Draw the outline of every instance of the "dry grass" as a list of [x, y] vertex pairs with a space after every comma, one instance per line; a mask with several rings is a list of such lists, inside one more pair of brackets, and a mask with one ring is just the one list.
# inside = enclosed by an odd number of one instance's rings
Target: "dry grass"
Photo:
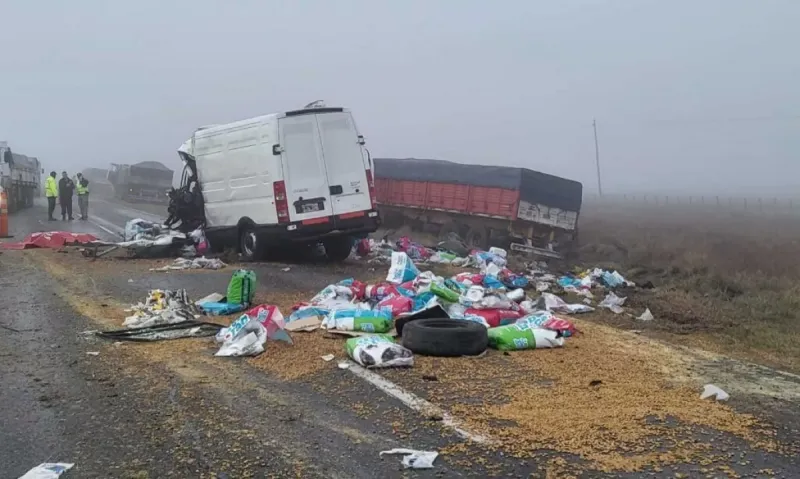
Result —
[[585, 263], [619, 268], [636, 282], [651, 281], [658, 287], [650, 293], [634, 295], [631, 306], [640, 308], [649, 307], [658, 320], [650, 327], [671, 334], [693, 333], [693, 340], [713, 349], [726, 350], [738, 355], [795, 371], [800, 371], [800, 255], [800, 217], [744, 215], [720, 211], [696, 211], [655, 206], [634, 208], [621, 204], [615, 207], [586, 208], [581, 220], [581, 243], [580, 260]]

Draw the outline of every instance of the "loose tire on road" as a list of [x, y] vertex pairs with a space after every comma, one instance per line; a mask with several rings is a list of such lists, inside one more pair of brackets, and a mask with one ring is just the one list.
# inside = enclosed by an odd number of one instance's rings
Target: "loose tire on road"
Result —
[[480, 324], [464, 320], [452, 319], [422, 319], [409, 322], [403, 327], [402, 340], [402, 345], [415, 353], [432, 356], [454, 357], [459, 356], [474, 356], [482, 353], [488, 348], [488, 337], [487, 328]]
[[347, 259], [350, 255], [352, 250], [353, 244], [352, 238], [348, 236], [339, 236], [324, 240], [323, 244], [327, 258], [331, 261], [336, 262], [341, 262]]

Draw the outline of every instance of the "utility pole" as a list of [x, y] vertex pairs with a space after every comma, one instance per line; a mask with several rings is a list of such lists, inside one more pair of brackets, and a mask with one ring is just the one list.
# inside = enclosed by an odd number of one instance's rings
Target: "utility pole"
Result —
[[602, 197], [601, 175], [600, 170], [600, 161], [599, 152], [597, 130], [596, 121], [594, 118], [593, 121], [594, 139], [595, 145], [597, 181], [598, 192], [600, 197]]

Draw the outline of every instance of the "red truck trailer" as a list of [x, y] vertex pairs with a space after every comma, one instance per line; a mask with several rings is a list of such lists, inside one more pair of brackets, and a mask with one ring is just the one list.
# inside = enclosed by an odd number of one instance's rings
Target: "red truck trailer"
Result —
[[476, 247], [501, 246], [516, 250], [545, 254], [551, 251], [559, 251], [574, 244], [578, 230], [578, 219], [582, 202], [582, 183], [523, 168], [511, 167], [461, 164], [442, 160], [374, 158], [376, 196], [382, 218], [387, 225], [410, 224], [419, 228], [434, 230], [441, 238], [455, 232], [469, 244]]

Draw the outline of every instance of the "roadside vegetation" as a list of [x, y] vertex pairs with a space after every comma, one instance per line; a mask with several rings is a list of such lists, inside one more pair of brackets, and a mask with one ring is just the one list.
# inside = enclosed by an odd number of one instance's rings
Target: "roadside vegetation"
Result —
[[657, 287], [631, 295], [627, 306], [639, 313], [647, 306], [657, 319], [650, 323], [637, 322], [625, 315], [601, 315], [604, 319], [620, 326], [650, 330], [667, 338], [775, 366], [795, 372], [800, 371], [800, 217], [735, 213], [723, 210], [700, 210], [677, 206], [633, 206], [621, 204], [615, 207], [585, 207], [581, 220], [581, 246], [579, 259], [582, 264], [619, 269], [628, 278], [639, 283], [650, 281]]

